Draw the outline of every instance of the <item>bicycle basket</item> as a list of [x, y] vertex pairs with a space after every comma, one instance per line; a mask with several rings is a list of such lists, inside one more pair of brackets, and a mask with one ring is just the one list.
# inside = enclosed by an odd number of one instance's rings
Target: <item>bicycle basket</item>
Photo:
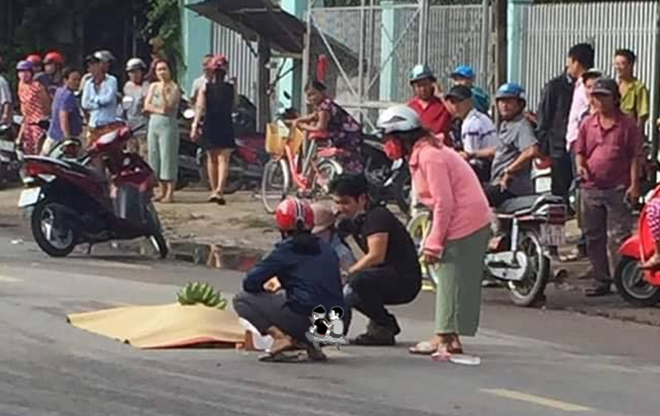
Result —
[[294, 154], [298, 153], [304, 139], [304, 133], [299, 129], [289, 129], [277, 123], [269, 123], [267, 127], [265, 147], [266, 152], [272, 155], [282, 155], [284, 152], [284, 146], [287, 141], [289, 141]]

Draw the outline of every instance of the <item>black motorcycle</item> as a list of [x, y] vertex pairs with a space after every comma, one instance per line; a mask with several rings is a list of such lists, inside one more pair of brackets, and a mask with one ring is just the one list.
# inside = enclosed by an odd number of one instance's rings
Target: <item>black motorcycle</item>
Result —
[[378, 136], [368, 135], [364, 139], [363, 145], [361, 148], [361, 153], [365, 168], [364, 173], [371, 186], [372, 198], [376, 201], [396, 204], [402, 213], [409, 219], [410, 213], [410, 209], [411, 177], [407, 162], [403, 158], [393, 162], [386, 156], [382, 142]]

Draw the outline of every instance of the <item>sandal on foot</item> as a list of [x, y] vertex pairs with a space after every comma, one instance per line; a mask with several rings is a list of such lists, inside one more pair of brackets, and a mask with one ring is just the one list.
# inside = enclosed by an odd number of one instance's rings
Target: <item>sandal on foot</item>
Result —
[[423, 341], [408, 349], [409, 353], [417, 355], [432, 355], [439, 350], [438, 348], [433, 346], [429, 341]]

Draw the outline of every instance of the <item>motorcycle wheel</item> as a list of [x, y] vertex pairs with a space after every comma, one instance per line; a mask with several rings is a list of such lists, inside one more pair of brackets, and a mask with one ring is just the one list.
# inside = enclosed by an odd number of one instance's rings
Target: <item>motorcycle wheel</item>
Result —
[[57, 212], [63, 210], [64, 206], [53, 201], [45, 200], [35, 205], [31, 216], [31, 230], [36, 243], [47, 254], [52, 257], [65, 257], [71, 253], [76, 245], [76, 238], [74, 230], [65, 226], [60, 220], [57, 228], [55, 228]]
[[282, 159], [278, 160], [272, 159], [265, 164], [262, 178], [261, 191], [262, 202], [266, 211], [272, 215], [275, 211], [278, 204], [287, 196], [291, 181], [287, 163]]
[[147, 208], [147, 220], [148, 228], [151, 234], [149, 238], [154, 247], [157, 251], [160, 258], [163, 259], [167, 257], [169, 249], [168, 248], [167, 243], [162, 233], [162, 229], [157, 212], [154, 207], [152, 203]]
[[660, 287], [654, 286], [648, 283], [645, 279], [638, 260], [624, 255], [619, 262], [615, 271], [614, 280], [617, 290], [625, 301], [633, 305], [643, 307], [649, 307], [657, 305], [660, 301]]
[[520, 234], [519, 245], [519, 249], [524, 253], [527, 258], [529, 266], [527, 276], [520, 282], [508, 282], [508, 286], [510, 297], [513, 303], [518, 306], [527, 307], [534, 306], [543, 296], [550, 274], [550, 260], [544, 253], [542, 245], [537, 231], [533, 229], [523, 229]]
[[317, 195], [327, 195], [329, 192], [329, 184], [338, 176], [342, 174], [343, 170], [342, 166], [337, 161], [330, 159], [321, 159], [317, 165], [317, 173], [314, 181], [315, 193]]

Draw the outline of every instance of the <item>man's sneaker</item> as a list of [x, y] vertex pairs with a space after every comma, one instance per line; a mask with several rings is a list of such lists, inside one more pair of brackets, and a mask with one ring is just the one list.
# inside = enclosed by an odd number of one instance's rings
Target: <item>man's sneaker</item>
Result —
[[358, 336], [355, 340], [355, 345], [370, 346], [390, 346], [395, 345], [395, 336], [399, 334], [401, 330], [395, 318], [392, 317], [391, 325], [386, 326], [382, 326], [370, 321], [367, 327], [367, 332]]

